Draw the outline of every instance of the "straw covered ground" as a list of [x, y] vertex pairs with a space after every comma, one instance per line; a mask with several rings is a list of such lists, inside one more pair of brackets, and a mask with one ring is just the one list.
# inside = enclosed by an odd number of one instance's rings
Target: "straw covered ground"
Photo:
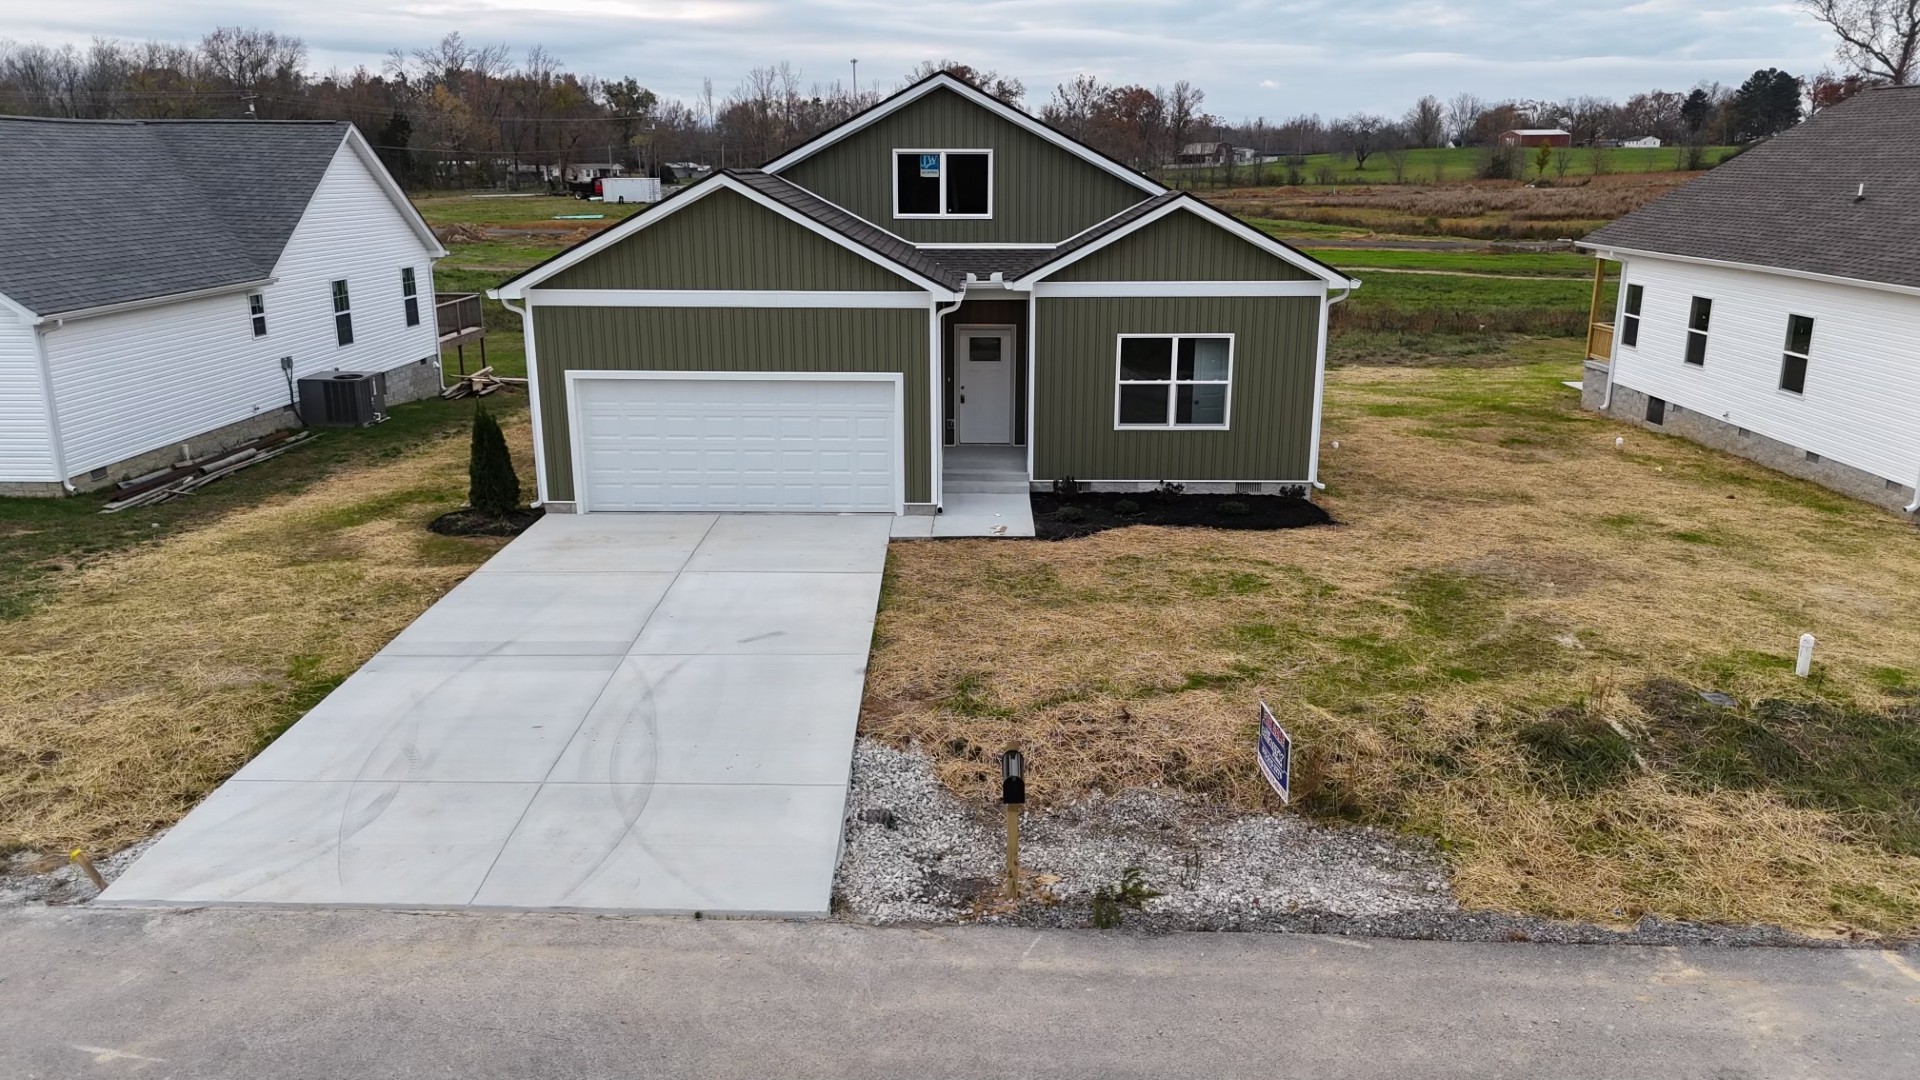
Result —
[[[61, 852], [74, 844], [110, 851], [170, 825], [505, 541], [447, 538], [426, 531], [427, 521], [465, 502], [469, 404], [432, 402], [404, 408], [406, 418], [432, 417], [403, 443], [373, 443], [383, 431], [329, 432], [315, 443], [323, 449], [366, 439], [365, 452], [307, 482], [319, 459], [290, 454], [234, 480], [255, 490], [298, 489], [175, 522], [155, 540], [79, 559], [38, 592], [25, 611], [0, 629], [0, 852], [22, 848]], [[524, 409], [507, 406], [504, 423], [513, 446], [528, 446]], [[20, 558], [30, 538], [24, 525], [11, 536], [0, 530], [9, 558]], [[97, 518], [103, 529], [124, 527], [123, 517]]]
[[[1346, 367], [1330, 375], [1324, 468], [1334, 526], [1260, 534], [1132, 527], [1070, 542], [964, 541], [893, 546], [863, 718], [864, 734], [931, 753], [943, 782], [966, 799], [990, 798], [1003, 748], [1026, 750], [1031, 798], [1054, 804], [1090, 791], [1166, 784], [1250, 810], [1274, 805], [1252, 762], [1254, 702], [1266, 698], [1299, 740], [1299, 810], [1431, 835], [1448, 855], [1464, 904], [1616, 923], [1642, 915], [1827, 929], [1835, 921], [1889, 934], [1920, 932], [1920, 534], [1893, 516], [1711, 451], [1581, 414], [1560, 380], [1578, 376], [1577, 344], [1532, 342], [1561, 359], [1479, 368]], [[1793, 650], [1803, 630], [1821, 640], [1813, 680], [1792, 676]], [[1708, 690], [1732, 695], [1730, 708], [1700, 698]]]

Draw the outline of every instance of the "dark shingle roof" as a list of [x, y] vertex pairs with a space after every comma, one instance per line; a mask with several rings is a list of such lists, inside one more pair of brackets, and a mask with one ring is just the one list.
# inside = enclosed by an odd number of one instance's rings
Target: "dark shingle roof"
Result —
[[0, 117], [0, 293], [43, 316], [268, 278], [346, 131], [346, 123], [251, 121], [77, 121]]
[[921, 250], [781, 177], [758, 170], [724, 170], [725, 174], [857, 243], [922, 276], [958, 290], [964, 285], [964, 274], [931, 258]]
[[971, 274], [983, 281], [996, 272], [1002, 273], [1005, 279], [1013, 279], [1038, 260], [1051, 254], [1053, 247], [1045, 245], [1038, 245], [1027, 248], [924, 248], [921, 252], [936, 261], [965, 275]]
[[[1869, 90], [1738, 156], [1668, 195], [1588, 235], [1581, 242], [1589, 247], [1632, 249], [1810, 272], [1920, 288], [1920, 86]], [[1863, 183], [1865, 199], [1854, 200]]]

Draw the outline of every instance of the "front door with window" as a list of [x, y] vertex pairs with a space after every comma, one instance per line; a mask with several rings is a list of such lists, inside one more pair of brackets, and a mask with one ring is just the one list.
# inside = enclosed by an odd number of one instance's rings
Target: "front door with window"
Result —
[[964, 444], [1009, 444], [1013, 442], [1015, 385], [1014, 332], [1011, 328], [961, 329], [956, 333], [955, 374], [956, 440]]

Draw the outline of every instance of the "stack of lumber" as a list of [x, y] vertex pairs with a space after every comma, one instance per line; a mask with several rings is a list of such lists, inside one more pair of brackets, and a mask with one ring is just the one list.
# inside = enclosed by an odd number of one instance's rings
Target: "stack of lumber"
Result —
[[488, 366], [460, 378], [443, 390], [442, 397], [449, 400], [472, 396], [483, 396], [514, 387], [526, 385], [527, 379], [495, 376], [492, 367]]
[[314, 437], [310, 431], [281, 431], [205, 457], [184, 461], [180, 464], [119, 483], [116, 495], [103, 508], [102, 513], [115, 513], [123, 510], [153, 505], [190, 493], [231, 473], [273, 458]]

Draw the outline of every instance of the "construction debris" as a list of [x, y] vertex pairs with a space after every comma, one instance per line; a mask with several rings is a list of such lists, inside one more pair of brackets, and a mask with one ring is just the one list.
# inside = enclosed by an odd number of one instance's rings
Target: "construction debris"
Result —
[[471, 396], [483, 396], [515, 387], [525, 387], [527, 379], [495, 376], [493, 370], [490, 365], [470, 374], [463, 376], [444, 389], [441, 396], [445, 399], [451, 400]]
[[281, 431], [211, 455], [186, 461], [176, 466], [122, 482], [115, 498], [105, 505], [100, 513], [113, 513], [132, 508], [155, 505], [192, 492], [231, 473], [278, 456], [294, 446], [315, 437], [311, 431]]

